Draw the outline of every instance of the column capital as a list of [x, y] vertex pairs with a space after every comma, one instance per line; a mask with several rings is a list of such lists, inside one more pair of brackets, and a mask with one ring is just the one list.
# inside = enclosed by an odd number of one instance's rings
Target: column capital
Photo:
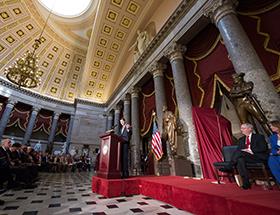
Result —
[[133, 87], [131, 91], [131, 94], [132, 98], [138, 97], [137, 98], [139, 97], [139, 92], [142, 90], [138, 87]]
[[7, 101], [7, 105], [12, 106], [14, 106], [17, 102], [18, 101], [12, 98], [9, 98]]
[[38, 113], [41, 109], [41, 107], [35, 106], [33, 106], [32, 109], [32, 114], [38, 114]]
[[235, 14], [235, 8], [236, 8], [238, 4], [238, 0], [212, 0], [209, 5], [204, 11], [204, 14], [205, 16], [210, 18], [213, 23], [217, 26], [218, 22], [225, 16], [232, 13]]
[[56, 119], [58, 119], [61, 113], [59, 112], [54, 112], [53, 114], [53, 118]]
[[115, 113], [118, 112], [116, 113], [120, 113], [121, 107], [120, 103], [119, 105], [118, 103], [115, 108]]
[[131, 94], [130, 93], [126, 93], [124, 97], [124, 104], [130, 104], [131, 100]]
[[168, 59], [169, 57], [170, 62], [172, 62], [177, 59], [183, 59], [183, 54], [186, 50], [187, 49], [186, 46], [183, 45], [179, 43], [175, 42], [173, 42], [168, 48], [165, 52], [164, 54]]
[[165, 69], [168, 67], [166, 65], [159, 62], [155, 62], [150, 66], [149, 71], [153, 76], [153, 78], [156, 78], [158, 76], [163, 76], [164, 70]]

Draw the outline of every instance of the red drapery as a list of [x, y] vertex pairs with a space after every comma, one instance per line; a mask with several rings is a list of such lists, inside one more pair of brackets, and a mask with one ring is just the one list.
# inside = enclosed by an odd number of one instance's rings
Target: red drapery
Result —
[[141, 93], [139, 97], [139, 104], [140, 116], [140, 120], [141, 136], [143, 136], [147, 134], [150, 130], [152, 123], [152, 112], [155, 111], [156, 111], [155, 99], [155, 95], [153, 78], [150, 78], [141, 88]]
[[164, 78], [165, 90], [167, 106], [168, 110], [173, 112], [174, 114], [176, 110], [177, 112], [177, 106], [176, 95], [175, 91], [174, 82], [171, 65], [169, 64], [167, 64], [167, 68], [165, 72], [164, 73]]
[[33, 132], [39, 132], [39, 131], [43, 132], [47, 134], [50, 134], [51, 125], [52, 121], [52, 112], [48, 111], [41, 110], [38, 115], [35, 122], [34, 129], [33, 127]]
[[203, 176], [205, 178], [215, 179], [215, 171], [213, 166], [213, 162], [222, 161], [222, 155], [221, 150], [223, 146], [230, 145], [232, 144], [232, 140], [231, 125], [229, 121], [222, 116], [216, 113], [215, 109], [194, 107], [192, 111], [193, 118], [197, 136], [198, 148], [199, 153], [200, 157]]
[[[215, 102], [215, 97], [218, 81], [228, 91], [232, 86], [232, 74], [235, 72], [231, 62], [228, 57], [228, 54], [217, 29], [214, 25], [210, 24], [192, 40], [188, 44], [188, 48], [185, 57], [185, 66], [191, 92], [192, 101], [194, 106], [207, 107], [213, 107]], [[249, 12], [246, 1], [240, 1], [240, 10], [238, 17], [262, 62], [278, 92], [280, 92], [280, 32], [275, 21], [280, 19], [280, 3], [276, 1], [250, 0], [251, 6], [254, 1], [254, 7]], [[265, 4], [265, 8], [261, 7]]]
[[14, 109], [13, 109], [9, 118], [9, 123], [8, 121], [7, 127], [14, 127], [12, 126], [18, 127], [23, 131], [25, 131], [27, 127], [30, 115], [30, 111], [31, 107], [27, 107], [24, 105], [19, 103], [15, 105]]
[[62, 115], [59, 117], [56, 131], [56, 136], [60, 134], [64, 136], [65, 137], [67, 137], [67, 135], [70, 119], [70, 115], [63, 114], [65, 115]]

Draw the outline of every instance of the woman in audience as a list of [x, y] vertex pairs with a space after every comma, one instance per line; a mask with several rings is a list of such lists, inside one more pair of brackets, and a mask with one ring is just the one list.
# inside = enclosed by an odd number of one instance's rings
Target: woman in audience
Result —
[[268, 161], [269, 168], [279, 184], [280, 184], [280, 122], [279, 120], [275, 120], [270, 122], [270, 127], [273, 132], [273, 133], [269, 138], [271, 146], [271, 154]]

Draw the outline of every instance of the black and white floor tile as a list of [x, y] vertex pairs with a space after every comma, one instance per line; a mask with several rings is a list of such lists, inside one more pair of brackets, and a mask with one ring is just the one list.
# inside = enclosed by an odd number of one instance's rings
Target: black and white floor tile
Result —
[[38, 187], [33, 189], [14, 190], [10, 190], [0, 195], [0, 199], [4, 200], [5, 204], [0, 206], [0, 215], [47, 215], [78, 214], [108, 215], [111, 214], [117, 215], [142, 214], [175, 215], [192, 214], [185, 211], [180, 210], [172, 206], [145, 196], [141, 195], [127, 197], [107, 198], [91, 192], [91, 174], [83, 172], [84, 173], [44, 173], [40, 174], [40, 180], [38, 183]]

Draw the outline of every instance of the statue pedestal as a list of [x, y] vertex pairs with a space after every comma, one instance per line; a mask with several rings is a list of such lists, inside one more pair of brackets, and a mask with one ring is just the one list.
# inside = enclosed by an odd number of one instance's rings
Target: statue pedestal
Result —
[[193, 175], [192, 167], [191, 163], [192, 162], [183, 157], [178, 157], [180, 158], [174, 158], [174, 163], [175, 175], [178, 176], [188, 176], [192, 177]]

